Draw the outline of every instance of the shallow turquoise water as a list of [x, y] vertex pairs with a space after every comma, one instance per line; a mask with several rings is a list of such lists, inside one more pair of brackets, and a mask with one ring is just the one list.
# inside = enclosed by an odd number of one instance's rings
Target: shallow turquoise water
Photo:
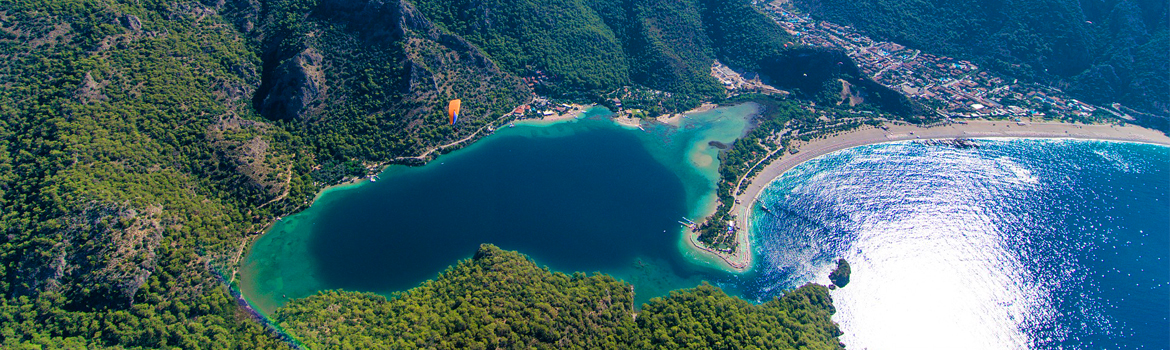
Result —
[[906, 142], [866, 146], [833, 153], [802, 164], [777, 179], [760, 197], [771, 211], [753, 210], [758, 263], [754, 276], [726, 282], [751, 298], [764, 299], [780, 290], [811, 281], [827, 284], [833, 260], [842, 256], [852, 263], [852, 283], [832, 293], [838, 312], [834, 317], [845, 333], [841, 340], [850, 348], [893, 349], [918, 348], [1166, 349], [1170, 344], [1170, 305], [1170, 147], [1097, 141], [1002, 139], [980, 141], [980, 150], [964, 150]]
[[689, 117], [678, 127], [652, 123], [643, 130], [621, 128], [608, 119], [605, 109], [595, 109], [578, 121], [548, 125], [507, 127], [465, 149], [445, 155], [423, 167], [393, 166], [382, 172], [380, 181], [327, 191], [306, 211], [281, 220], [253, 245], [243, 263], [240, 287], [251, 303], [267, 314], [291, 298], [305, 297], [323, 289], [345, 289], [389, 293], [409, 289], [460, 260], [471, 256], [482, 242], [527, 254], [538, 263], [559, 271], [603, 271], [635, 284], [639, 301], [713, 278], [717, 271], [684, 248], [679, 222], [684, 217], [695, 218], [712, 201], [718, 152], [708, 141], [730, 142], [742, 135], [757, 105], [748, 104], [718, 109]]
[[680, 128], [655, 124], [642, 131], [614, 126], [599, 109], [583, 120], [555, 125], [510, 128], [421, 168], [390, 167], [378, 182], [328, 191], [309, 210], [282, 220], [257, 242], [245, 259], [240, 285], [250, 301], [267, 314], [289, 299], [335, 288], [389, 293], [409, 288], [472, 253], [479, 243], [492, 243], [528, 254], [538, 263], [560, 271], [603, 271], [635, 284], [639, 301], [707, 280], [736, 295], [761, 302], [807, 282], [826, 283], [834, 259], [844, 257], [854, 265], [852, 283], [833, 293], [846, 344], [851, 348], [1039, 348], [1043, 349], [1168, 348], [1170, 305], [1170, 147], [1097, 141], [1010, 139], [979, 140], [979, 150], [964, 150], [906, 142], [865, 146], [833, 153], [795, 167], [772, 183], [760, 197], [770, 210], [753, 209], [756, 267], [747, 274], [727, 274], [686, 249], [676, 222], [682, 215], [693, 219], [709, 208], [715, 175], [717, 151], [707, 141], [729, 142], [741, 134], [754, 105], [722, 109], [686, 120]]

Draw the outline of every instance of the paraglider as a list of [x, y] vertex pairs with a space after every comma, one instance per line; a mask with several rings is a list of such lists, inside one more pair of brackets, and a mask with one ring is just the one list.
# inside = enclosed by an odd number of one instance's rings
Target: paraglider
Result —
[[448, 109], [449, 120], [451, 125], [454, 125], [458, 119], [460, 111], [461, 104], [461, 100], [455, 99], [450, 101]]

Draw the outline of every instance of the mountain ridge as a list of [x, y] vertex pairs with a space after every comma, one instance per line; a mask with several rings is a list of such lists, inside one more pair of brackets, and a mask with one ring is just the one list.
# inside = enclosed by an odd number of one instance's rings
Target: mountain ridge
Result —
[[[367, 174], [373, 166], [482, 133], [532, 96], [528, 86], [475, 43], [435, 26], [404, 1], [301, 0], [147, 1], [109, 0], [17, 0], [0, 5], [0, 100], [0, 248], [0, 341], [3, 347], [96, 347], [283, 348], [288, 346], [239, 306], [229, 290], [236, 266], [252, 240], [274, 220], [304, 208], [322, 187]], [[463, 98], [466, 118], [452, 127], [442, 115], [442, 105], [451, 97]], [[701, 63], [683, 72], [705, 73]]]

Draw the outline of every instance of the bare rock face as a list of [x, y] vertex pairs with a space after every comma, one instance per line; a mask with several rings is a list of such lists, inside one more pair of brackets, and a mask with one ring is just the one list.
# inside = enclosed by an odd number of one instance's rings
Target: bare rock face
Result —
[[311, 47], [305, 49], [296, 55], [285, 61], [277, 68], [274, 80], [270, 89], [261, 106], [262, 113], [270, 119], [285, 120], [300, 120], [314, 108], [319, 107], [324, 96], [325, 79], [323, 69], [323, 57]]
[[401, 40], [404, 50], [403, 65], [407, 67], [408, 83], [401, 92], [402, 100], [408, 105], [422, 107], [414, 108], [403, 114], [409, 120], [434, 112], [434, 106], [444, 107], [447, 99], [458, 97], [464, 100], [464, 112], [468, 120], [489, 115], [492, 111], [479, 107], [491, 104], [487, 96], [513, 96], [515, 106], [523, 102], [522, 97], [531, 94], [531, 90], [518, 78], [503, 71], [479, 48], [459, 36], [441, 31], [409, 2], [400, 0], [391, 1], [333, 0], [339, 4], [365, 4], [362, 11], [354, 12], [352, 19], [364, 23], [394, 23], [386, 29], [394, 31], [387, 36]]
[[[467, 120], [490, 116], [493, 112], [484, 108], [498, 101], [487, 100], [506, 96], [512, 106], [522, 104], [531, 91], [520, 79], [503, 71], [480, 49], [461, 37], [441, 31], [409, 2], [400, 0], [321, 0], [312, 20], [331, 23], [347, 30], [344, 34], [357, 43], [361, 50], [381, 50], [385, 47], [402, 47], [402, 52], [393, 52], [393, 63], [401, 68], [403, 84], [387, 87], [395, 90], [387, 94], [384, 108], [368, 111], [371, 115], [394, 109], [403, 125], [429, 114], [438, 113], [448, 99], [463, 98]], [[293, 120], [307, 122], [327, 122], [320, 112], [333, 100], [345, 100], [348, 89], [341, 87], [334, 89], [337, 95], [329, 96], [331, 84], [346, 84], [340, 76], [345, 72], [328, 71], [345, 65], [346, 53], [319, 50], [314, 46], [317, 40], [306, 40], [300, 53], [281, 52], [280, 46], [272, 46], [263, 56], [278, 63], [268, 63], [254, 101], [260, 113], [270, 120]]]

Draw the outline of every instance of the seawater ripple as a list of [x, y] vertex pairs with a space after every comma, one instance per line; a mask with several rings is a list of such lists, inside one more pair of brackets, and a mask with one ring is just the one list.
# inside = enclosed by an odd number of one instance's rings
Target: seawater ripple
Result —
[[1170, 147], [1099, 141], [1019, 139], [986, 139], [976, 151], [903, 142], [865, 146], [836, 152], [810, 161], [783, 174], [762, 193], [759, 201], [772, 209], [768, 213], [756, 207], [752, 215], [759, 260], [754, 277], [726, 283], [746, 296], [762, 300], [807, 282], [826, 283], [835, 258], [847, 258], [853, 269], [851, 284], [833, 292], [845, 344], [850, 348], [887, 349], [928, 348], [1015, 349], [1167, 348], [1170, 344], [1169, 330], [1170, 236]]

